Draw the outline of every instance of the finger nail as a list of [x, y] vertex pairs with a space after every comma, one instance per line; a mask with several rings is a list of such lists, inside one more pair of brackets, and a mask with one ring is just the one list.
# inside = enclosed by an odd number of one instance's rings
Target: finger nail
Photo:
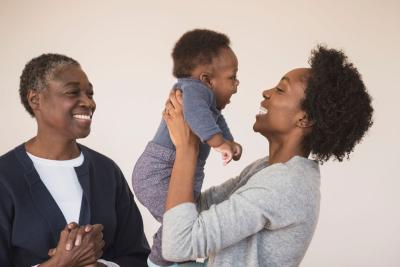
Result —
[[75, 242], [75, 246], [79, 246], [80, 244], [80, 239], [77, 239]]
[[71, 244], [67, 244], [66, 246], [66, 250], [71, 250]]

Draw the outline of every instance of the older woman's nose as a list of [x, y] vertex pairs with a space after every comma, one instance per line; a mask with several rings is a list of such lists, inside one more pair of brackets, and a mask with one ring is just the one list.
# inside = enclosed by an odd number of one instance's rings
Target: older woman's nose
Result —
[[80, 105], [83, 106], [87, 107], [91, 109], [95, 109], [96, 105], [96, 104], [92, 96], [89, 96], [85, 94], [82, 94], [81, 98]]

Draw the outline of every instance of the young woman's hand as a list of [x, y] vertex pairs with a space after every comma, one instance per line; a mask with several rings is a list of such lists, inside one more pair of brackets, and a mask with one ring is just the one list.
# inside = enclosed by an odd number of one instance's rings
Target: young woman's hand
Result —
[[192, 148], [198, 151], [199, 141], [197, 136], [193, 134], [190, 128], [184, 119], [183, 110], [183, 101], [182, 92], [178, 89], [173, 89], [170, 93], [163, 112], [163, 118], [167, 125], [171, 139], [175, 146], [177, 150], [180, 149]]

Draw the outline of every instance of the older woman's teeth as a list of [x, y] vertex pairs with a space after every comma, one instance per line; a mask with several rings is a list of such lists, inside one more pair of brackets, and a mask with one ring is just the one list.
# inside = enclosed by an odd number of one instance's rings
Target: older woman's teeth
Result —
[[260, 107], [259, 110], [259, 115], [264, 115], [268, 113], [268, 110], [266, 108], [262, 107]]
[[77, 114], [72, 116], [74, 117], [74, 118], [86, 120], [91, 120], [91, 116], [89, 115], [85, 115]]

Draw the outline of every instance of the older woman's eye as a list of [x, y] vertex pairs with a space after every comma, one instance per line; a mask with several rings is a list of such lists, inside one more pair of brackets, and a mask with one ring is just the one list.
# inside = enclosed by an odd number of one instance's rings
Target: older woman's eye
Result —
[[74, 96], [79, 94], [79, 91], [77, 90], [73, 90], [71, 91], [67, 91], [66, 94], [69, 95]]

